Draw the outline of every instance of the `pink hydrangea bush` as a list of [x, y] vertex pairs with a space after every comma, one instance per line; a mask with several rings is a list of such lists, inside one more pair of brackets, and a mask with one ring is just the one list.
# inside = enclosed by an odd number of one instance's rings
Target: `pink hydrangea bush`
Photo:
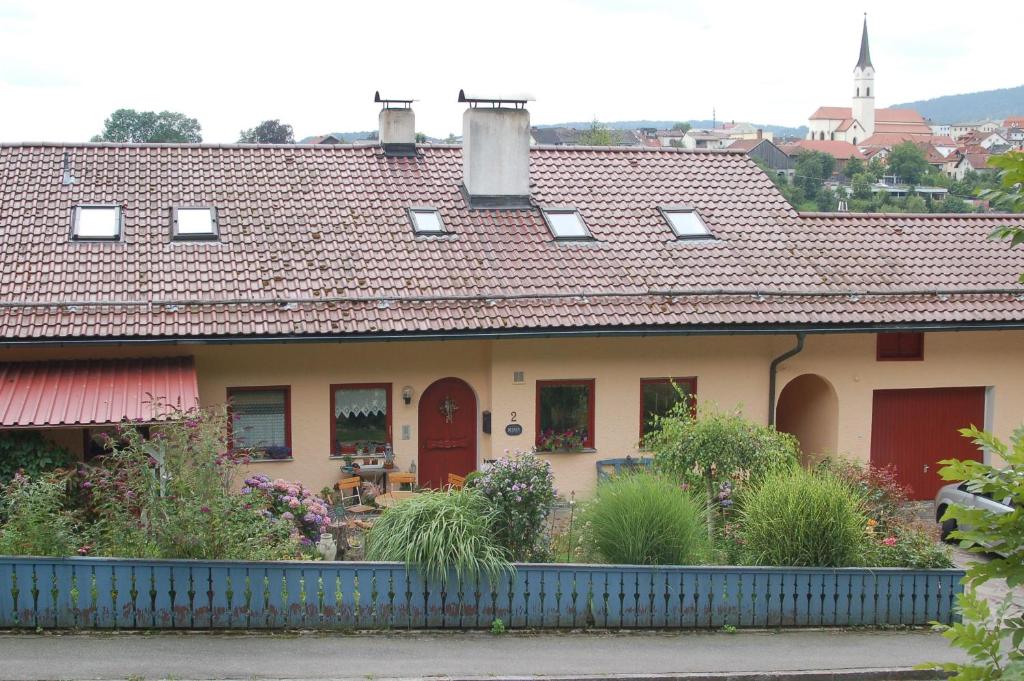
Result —
[[263, 473], [256, 473], [245, 480], [241, 493], [250, 499], [253, 507], [259, 509], [265, 517], [271, 520], [280, 519], [286, 521], [294, 526], [293, 534], [301, 545], [308, 547], [316, 543], [321, 533], [326, 532], [331, 519], [330, 504], [322, 498], [303, 486], [301, 482], [273, 479]]

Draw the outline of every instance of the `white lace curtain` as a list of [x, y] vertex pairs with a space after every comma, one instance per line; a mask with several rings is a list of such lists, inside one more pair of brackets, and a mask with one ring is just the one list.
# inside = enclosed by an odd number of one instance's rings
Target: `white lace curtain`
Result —
[[351, 388], [349, 389], [338, 389], [335, 393], [335, 417], [347, 416], [352, 417], [387, 413], [387, 391], [383, 388]]

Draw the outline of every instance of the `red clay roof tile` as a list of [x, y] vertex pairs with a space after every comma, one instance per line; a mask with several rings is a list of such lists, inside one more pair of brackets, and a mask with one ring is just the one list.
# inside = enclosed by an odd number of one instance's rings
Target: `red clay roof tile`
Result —
[[[632, 148], [536, 147], [531, 150], [531, 190], [536, 206], [576, 206], [595, 236], [594, 242], [554, 242], [538, 209], [469, 210], [461, 192], [461, 149], [447, 145], [422, 146], [416, 158], [387, 157], [375, 146], [6, 145], [0, 153], [0, 340], [129, 337], [329, 336], [355, 334], [499, 333], [513, 330], [693, 326], [1017, 321], [1024, 313], [1015, 276], [1024, 269], [1024, 255], [985, 238], [997, 224], [1024, 224], [1024, 216], [797, 215], [755, 163], [742, 154]], [[72, 205], [112, 201], [124, 207], [124, 239], [116, 244], [69, 241]], [[170, 241], [170, 208], [185, 203], [217, 207], [221, 240], [203, 243]], [[675, 205], [697, 207], [716, 239], [677, 241], [657, 208]], [[451, 235], [424, 237], [413, 234], [406, 210], [414, 204], [437, 207]], [[76, 183], [61, 184], [65, 152]], [[939, 297], [935, 288], [975, 291]]]

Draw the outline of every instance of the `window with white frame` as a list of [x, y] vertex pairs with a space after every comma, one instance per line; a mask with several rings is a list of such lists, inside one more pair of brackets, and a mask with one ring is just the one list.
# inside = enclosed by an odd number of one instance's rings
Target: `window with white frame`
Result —
[[440, 214], [436, 209], [430, 208], [411, 208], [409, 211], [413, 226], [414, 232], [419, 235], [445, 234], [445, 229]]
[[545, 221], [555, 239], [575, 240], [592, 238], [591, 233], [577, 210], [570, 208], [561, 209], [556, 208], [542, 210]]
[[172, 237], [177, 240], [209, 240], [218, 238], [218, 230], [216, 210], [210, 207], [174, 207], [172, 221]]
[[660, 209], [676, 237], [681, 239], [708, 238], [712, 236], [709, 229], [700, 215], [695, 209], [686, 207], [670, 207]]
[[72, 222], [72, 239], [86, 241], [115, 241], [120, 239], [122, 228], [121, 207], [114, 205], [80, 205], [74, 207]]

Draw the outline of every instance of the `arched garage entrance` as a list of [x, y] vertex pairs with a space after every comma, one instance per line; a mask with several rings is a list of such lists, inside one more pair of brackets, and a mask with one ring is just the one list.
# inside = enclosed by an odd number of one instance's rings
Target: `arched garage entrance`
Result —
[[778, 398], [776, 424], [777, 430], [792, 434], [799, 440], [804, 463], [812, 462], [824, 455], [837, 453], [838, 401], [836, 392], [830, 382], [817, 374], [803, 374], [790, 381], [781, 392]]

